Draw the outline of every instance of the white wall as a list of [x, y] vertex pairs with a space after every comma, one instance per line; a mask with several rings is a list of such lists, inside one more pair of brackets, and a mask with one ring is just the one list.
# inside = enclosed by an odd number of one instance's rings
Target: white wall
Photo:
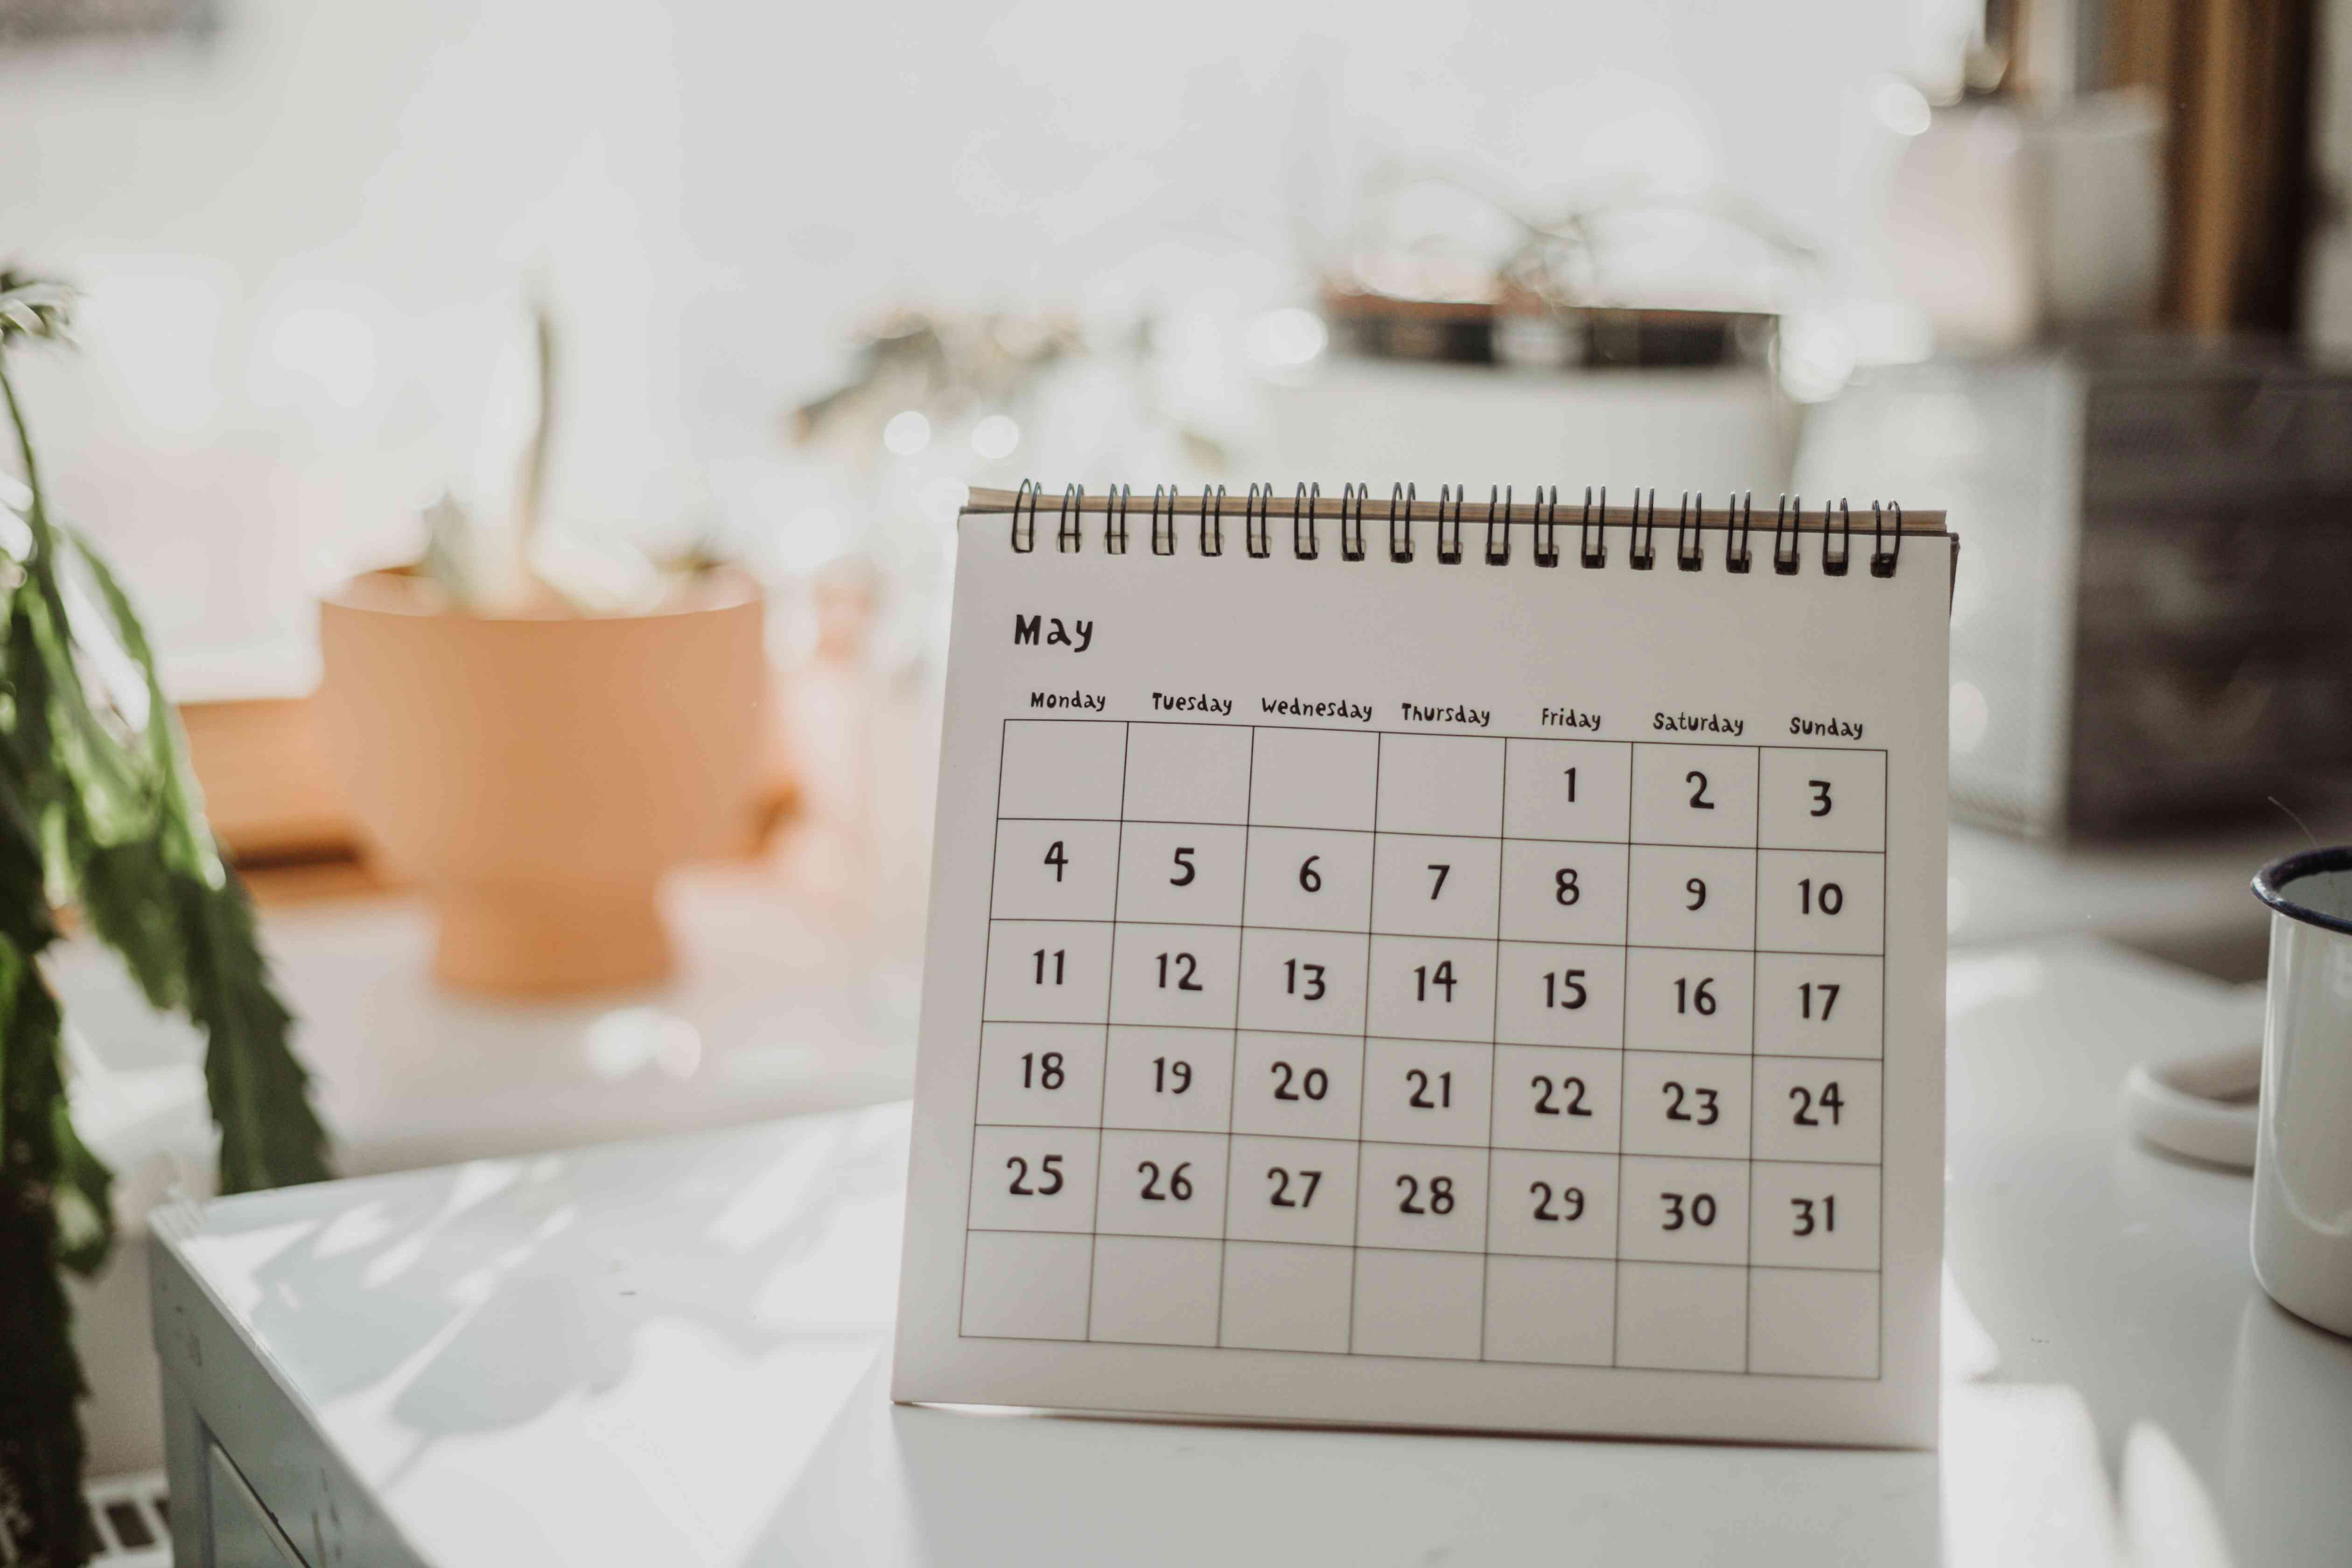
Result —
[[1347, 5], [1264, 0], [1124, 6], [1033, 0], [993, 10], [930, 1], [827, 7], [414, 0], [390, 6], [229, 0], [226, 33], [210, 47], [74, 47], [0, 56], [0, 254], [92, 285], [83, 356], [41, 367], [31, 389], [64, 500], [116, 551], [184, 673], [245, 645], [278, 648], [308, 625], [307, 588], [408, 539], [414, 507], [442, 482], [467, 480], [518, 279], [544, 276], [571, 317], [572, 432], [557, 485], [559, 511], [591, 522], [667, 521], [695, 491], [701, 465], [776, 447], [779, 412], [832, 374], [845, 332], [863, 315], [897, 301], [1066, 306], [1216, 288], [1245, 306], [1295, 297], [1342, 230], [1357, 181], [1381, 160], [1406, 156], [1474, 174], [1539, 206], [1646, 185], [1729, 192], [1841, 255], [1864, 234], [1888, 140], [1868, 110], [1874, 83], [1936, 55], [1941, 1], [1504, 5], [1452, 0]]

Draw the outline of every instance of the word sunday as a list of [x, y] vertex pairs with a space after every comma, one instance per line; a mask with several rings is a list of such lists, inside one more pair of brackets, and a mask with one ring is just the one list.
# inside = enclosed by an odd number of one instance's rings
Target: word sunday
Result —
[[1865, 725], [1861, 721], [1847, 721], [1832, 717], [1818, 720], [1797, 716], [1790, 719], [1789, 731], [1791, 735], [1810, 737], [1815, 736], [1860, 740], [1864, 735]]

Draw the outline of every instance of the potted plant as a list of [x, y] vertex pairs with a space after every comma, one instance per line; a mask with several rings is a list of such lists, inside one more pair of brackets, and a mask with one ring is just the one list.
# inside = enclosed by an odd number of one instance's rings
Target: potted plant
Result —
[[53, 910], [71, 905], [86, 930], [117, 952], [152, 1004], [184, 1014], [206, 1037], [205, 1081], [219, 1136], [218, 1188], [227, 1194], [326, 1177], [326, 1137], [308, 1099], [308, 1077], [288, 1045], [292, 1018], [270, 983], [246, 893], [211, 837], [143, 629], [124, 592], [86, 538], [51, 512], [8, 359], [31, 343], [63, 336], [70, 298], [64, 288], [0, 268], [0, 390], [14, 437], [17, 479], [0, 470], [0, 1562], [55, 1568], [85, 1562], [92, 1546], [80, 1489], [84, 1447], [75, 1405], [84, 1387], [71, 1343], [60, 1269], [94, 1273], [114, 1240], [108, 1170], [73, 1134], [60, 1059], [61, 1009], [39, 961], [61, 930]]
[[545, 994], [646, 984], [667, 974], [674, 960], [656, 897], [669, 867], [747, 846], [766, 740], [762, 597], [750, 575], [706, 555], [658, 563], [617, 544], [593, 551], [542, 530], [542, 496], [556, 430], [555, 323], [544, 305], [536, 312], [539, 415], [523, 455], [511, 521], [500, 538], [446, 499], [429, 512], [425, 557], [413, 566], [362, 574], [327, 597], [320, 611], [322, 722], [360, 824], [377, 859], [423, 888], [439, 917], [434, 970], [446, 984], [477, 992]]

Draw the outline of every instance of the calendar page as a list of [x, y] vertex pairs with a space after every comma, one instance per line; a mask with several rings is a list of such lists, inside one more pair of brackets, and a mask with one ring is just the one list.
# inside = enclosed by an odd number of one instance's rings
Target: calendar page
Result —
[[1284, 519], [1277, 549], [1207, 554], [1186, 523], [1172, 553], [1106, 552], [1100, 517], [1065, 550], [1050, 511], [1024, 552], [1001, 512], [961, 520], [895, 1397], [1272, 1420], [1919, 1446], [1935, 1441], [1942, 1124], [1948, 599], [1954, 541], [1909, 536], [1892, 577], [1869, 573], [1867, 529], [1854, 531], [1855, 571], [1824, 574], [1822, 533], [1801, 537], [1794, 573], [1724, 571], [1720, 533], [1698, 570], [1630, 569], [1621, 534], [1605, 564], [1538, 567], [1520, 522], [1507, 563], [1435, 554], [1344, 560], [1330, 540], [1301, 560]]

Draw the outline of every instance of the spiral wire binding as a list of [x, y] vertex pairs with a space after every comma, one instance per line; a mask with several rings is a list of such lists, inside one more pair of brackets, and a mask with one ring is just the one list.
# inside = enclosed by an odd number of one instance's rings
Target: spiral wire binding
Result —
[[[1884, 579], [1897, 575], [1904, 541], [1904, 510], [1899, 503], [1872, 500], [1870, 575]], [[1731, 494], [1725, 508], [1724, 572], [1745, 575], [1753, 570], [1754, 496], [1751, 491]], [[1792, 576], [1801, 570], [1802, 497], [1783, 492], [1775, 511], [1770, 556], [1775, 574]], [[1853, 518], [1848, 499], [1821, 507], [1822, 574], [1847, 576], [1853, 563]], [[1675, 528], [1675, 556], [1682, 572], [1704, 570], [1706, 521], [1704, 492], [1683, 491]], [[1338, 509], [1340, 558], [1349, 563], [1368, 559], [1367, 524], [1371, 486], [1343, 484]], [[1483, 558], [1489, 566], [1511, 563], [1516, 487], [1489, 486]], [[1442, 485], [1436, 507], [1438, 562], [1448, 565], [1463, 562], [1467, 486]], [[1559, 565], [1558, 485], [1533, 487], [1530, 512], [1535, 564], [1549, 568]], [[1628, 522], [1628, 565], [1636, 571], [1655, 568], [1656, 490], [1637, 487]], [[1607, 565], [1607, 488], [1587, 487], [1579, 525], [1579, 559], [1586, 569]], [[1320, 485], [1300, 482], [1291, 504], [1293, 556], [1305, 562], [1320, 559]], [[1244, 544], [1251, 558], [1271, 558], [1274, 485], [1252, 483], [1244, 502]], [[1414, 484], [1393, 484], [1388, 508], [1389, 559], [1400, 564], [1414, 560]], [[1182, 496], [1179, 487], [1154, 485], [1149, 517], [1152, 554], [1175, 555]], [[1017, 553], [1034, 552], [1045, 487], [1034, 479], [1022, 479], [1011, 506], [1011, 544]], [[1105, 553], [1128, 554], [1133, 486], [1114, 484], [1102, 494]], [[1083, 550], [1086, 487], [1069, 483], [1063, 491], [1056, 516], [1055, 548], [1065, 554]], [[1201, 554], [1223, 555], [1225, 486], [1203, 484], [1199, 503]]]
[[1275, 487], [1269, 484], [1251, 484], [1245, 504], [1244, 521], [1246, 552], [1253, 558], [1265, 558], [1271, 555], [1270, 509]]

